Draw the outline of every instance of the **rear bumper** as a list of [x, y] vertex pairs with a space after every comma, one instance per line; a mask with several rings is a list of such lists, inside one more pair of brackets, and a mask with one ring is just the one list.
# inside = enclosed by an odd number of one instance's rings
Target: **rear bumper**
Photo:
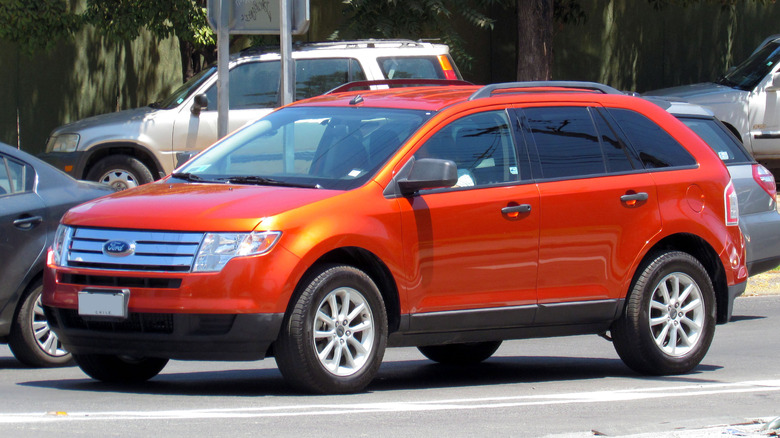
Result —
[[44, 307], [49, 324], [69, 351], [79, 354], [109, 354], [189, 360], [258, 360], [264, 358], [278, 335], [284, 314], [180, 314], [132, 313], [127, 320], [111, 320], [80, 317], [76, 310]]
[[774, 268], [780, 265], [780, 213], [774, 210], [759, 213], [740, 215], [740, 227], [743, 232], [746, 243], [748, 274], [752, 276]]

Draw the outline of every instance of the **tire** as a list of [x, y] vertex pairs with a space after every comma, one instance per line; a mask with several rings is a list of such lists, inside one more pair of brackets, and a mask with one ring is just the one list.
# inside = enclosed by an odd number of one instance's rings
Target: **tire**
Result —
[[41, 296], [43, 288], [41, 280], [36, 280], [27, 290], [21, 299], [8, 339], [9, 346], [15, 357], [24, 364], [31, 367], [52, 367], [68, 365], [72, 362], [72, 355], [65, 350], [57, 336], [50, 328], [41, 304]]
[[690, 371], [698, 365], [707, 353], [714, 335], [716, 319], [715, 297], [711, 279], [699, 261], [687, 253], [672, 251], [654, 254], [642, 268], [630, 292], [623, 315], [610, 328], [616, 351], [627, 366], [641, 374], [656, 375], [683, 374]]
[[137, 159], [126, 155], [113, 155], [100, 160], [91, 168], [87, 174], [86, 179], [103, 183], [111, 186], [117, 191], [125, 190], [131, 188], [144, 184], [152, 182], [154, 179], [150, 169]]
[[352, 393], [362, 390], [373, 380], [382, 362], [387, 340], [387, 320], [385, 306], [378, 288], [368, 275], [354, 267], [329, 265], [316, 272], [301, 284], [285, 317], [282, 329], [275, 346], [275, 356], [278, 367], [289, 384], [301, 391], [321, 394]]
[[490, 341], [488, 342], [479, 342], [441, 345], [425, 346], [418, 347], [418, 350], [427, 358], [438, 363], [452, 365], [468, 365], [480, 363], [489, 358], [495, 353], [502, 343], [502, 341]]
[[73, 357], [78, 366], [88, 375], [93, 378], [100, 381], [110, 383], [137, 383], [146, 381], [157, 375], [164, 368], [169, 359], [157, 358], [136, 358], [112, 355], [82, 354], [73, 354]]

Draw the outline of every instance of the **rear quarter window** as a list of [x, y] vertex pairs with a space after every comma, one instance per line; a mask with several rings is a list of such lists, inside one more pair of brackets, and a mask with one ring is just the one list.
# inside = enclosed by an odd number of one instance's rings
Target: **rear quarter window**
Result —
[[426, 79], [446, 79], [444, 72], [435, 56], [429, 56], [425, 57], [380, 57], [377, 60], [384, 76], [389, 79], [423, 78]]
[[752, 159], [742, 145], [738, 141], [721, 123], [714, 119], [688, 116], [677, 116], [681, 121], [703, 139], [713, 150], [724, 163], [729, 164], [744, 164], [753, 163]]
[[610, 108], [608, 112], [615, 120], [638, 154], [641, 162], [648, 169], [659, 168], [684, 167], [696, 165], [696, 160], [686, 149], [661, 127], [643, 115], [631, 110]]

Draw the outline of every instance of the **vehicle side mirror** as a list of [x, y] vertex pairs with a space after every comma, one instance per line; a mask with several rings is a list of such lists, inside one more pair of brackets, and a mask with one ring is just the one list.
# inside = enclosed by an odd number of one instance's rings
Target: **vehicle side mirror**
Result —
[[177, 163], [176, 164], [176, 168], [180, 167], [182, 165], [188, 161], [198, 153], [193, 151], [189, 151], [187, 152], [180, 152], [176, 154]]
[[424, 158], [415, 160], [412, 165], [412, 169], [407, 177], [398, 180], [398, 185], [402, 195], [407, 196], [412, 195], [420, 190], [455, 186], [458, 180], [457, 169], [456, 164], [450, 160]]
[[772, 81], [771, 85], [768, 89], [768, 91], [776, 91], [780, 90], [780, 72], [774, 72], [772, 76]]
[[209, 100], [206, 94], [199, 94], [194, 97], [194, 101], [191, 110], [192, 114], [196, 115], [200, 115], [201, 110], [208, 109]]

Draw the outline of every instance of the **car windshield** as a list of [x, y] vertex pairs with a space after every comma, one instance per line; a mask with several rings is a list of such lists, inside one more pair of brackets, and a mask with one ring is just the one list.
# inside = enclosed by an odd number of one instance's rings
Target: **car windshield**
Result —
[[217, 70], [215, 66], [211, 66], [204, 69], [191, 78], [176, 90], [172, 94], [158, 102], [156, 102], [150, 105], [154, 108], [171, 109], [179, 105], [200, 87], [201, 84], [214, 74]]
[[720, 84], [747, 91], [751, 91], [772, 69], [776, 63], [780, 61], [780, 42], [776, 41], [772, 41], [761, 48], [733, 70], [729, 72], [716, 82]]
[[173, 174], [174, 178], [194, 182], [216, 182], [242, 184], [302, 186], [342, 190], [350, 190], [364, 184], [430, 116], [430, 112], [416, 110], [356, 107], [302, 107], [285, 108], [274, 112], [228, 137], [193, 160]]

